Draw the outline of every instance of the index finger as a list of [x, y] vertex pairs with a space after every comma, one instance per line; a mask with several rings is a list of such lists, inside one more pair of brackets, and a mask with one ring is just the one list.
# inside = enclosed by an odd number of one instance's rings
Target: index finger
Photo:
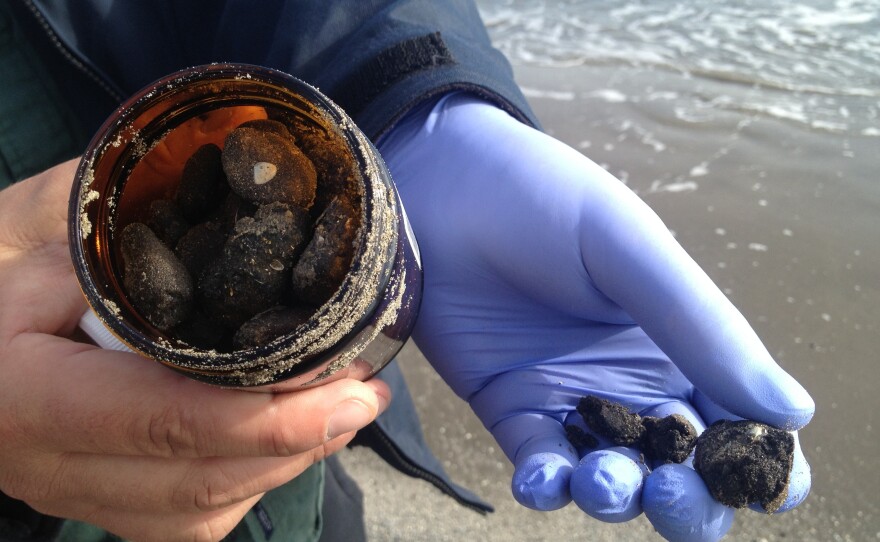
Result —
[[345, 379], [302, 391], [279, 394], [258, 393], [214, 387], [189, 379], [135, 354], [105, 350], [43, 334], [21, 334], [8, 345], [7, 356], [24, 360], [5, 376], [3, 401], [15, 405], [14, 411], [20, 431], [42, 447], [61, 452], [79, 452], [170, 457], [291, 456], [314, 448], [341, 434], [361, 428], [374, 419], [387, 402], [388, 390], [380, 381], [363, 382]]
[[586, 215], [587, 232], [582, 238], [582, 252], [591, 277], [602, 291], [627, 311], [695, 386], [722, 407], [740, 416], [791, 430], [797, 429], [809, 422], [816, 407], [805, 389], [776, 363], [747, 321], [698, 265], [675, 240], [657, 215], [621, 182], [608, 185], [604, 205], [593, 205]]

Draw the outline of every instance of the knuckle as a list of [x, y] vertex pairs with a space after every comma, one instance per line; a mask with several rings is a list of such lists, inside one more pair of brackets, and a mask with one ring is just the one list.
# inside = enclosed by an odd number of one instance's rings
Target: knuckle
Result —
[[166, 457], [180, 457], [191, 456], [195, 448], [189, 417], [179, 408], [170, 405], [160, 411], [153, 413], [148, 417], [145, 428], [141, 426], [135, 429], [134, 441], [140, 450], [147, 455]]
[[297, 453], [296, 435], [293, 431], [283, 427], [268, 431], [267, 442], [268, 440], [268, 452], [277, 457], [289, 457]]
[[247, 497], [244, 490], [235, 482], [233, 477], [229, 475], [218, 465], [207, 464], [192, 471], [190, 476], [175, 488], [172, 501], [176, 508], [184, 508], [204, 513], [213, 512], [227, 507]]
[[192, 506], [195, 510], [203, 512], [211, 512], [223, 508], [231, 502], [228, 495], [221, 491], [216, 490], [210, 483], [206, 483], [203, 487], [196, 488], [192, 495]]
[[280, 409], [274, 409], [266, 413], [259, 435], [259, 450], [262, 455], [276, 457], [290, 457], [309, 449], [321, 443], [324, 439], [309, 435], [303, 424], [291, 423], [290, 419], [286, 419]]

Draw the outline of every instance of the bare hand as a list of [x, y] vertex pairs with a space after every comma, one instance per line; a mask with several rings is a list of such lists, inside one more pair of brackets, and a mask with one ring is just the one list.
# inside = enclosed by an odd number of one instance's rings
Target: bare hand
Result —
[[388, 404], [390, 392], [381, 381], [342, 380], [304, 391], [273, 395], [215, 388], [188, 379], [134, 354], [108, 351], [70, 339], [86, 306], [73, 272], [67, 244], [67, 200], [76, 164], [72, 160], [0, 192], [0, 413], [0, 491], [46, 514], [89, 522], [126, 538], [142, 540], [219, 540], [233, 528], [266, 491], [290, 481], [314, 463], [343, 447], [361, 427], [373, 420]]

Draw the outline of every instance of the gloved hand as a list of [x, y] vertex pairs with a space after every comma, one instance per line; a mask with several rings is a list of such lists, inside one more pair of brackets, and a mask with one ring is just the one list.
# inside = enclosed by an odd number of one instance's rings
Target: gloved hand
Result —
[[[687, 464], [659, 466], [640, 464], [638, 454], [623, 448], [605, 449], [580, 457], [566, 439], [564, 425], [580, 417], [572, 414], [581, 396], [592, 394], [615, 400], [644, 415], [685, 414], [699, 430], [719, 418], [744, 417], [794, 431], [808, 423], [815, 407], [808, 393], [777, 365], [743, 317], [677, 243], [659, 218], [627, 187], [577, 151], [517, 121], [499, 108], [465, 94], [452, 94], [411, 114], [379, 143], [419, 241], [425, 272], [424, 298], [414, 337], [419, 347], [452, 389], [467, 401], [516, 467], [511, 489], [516, 499], [527, 507], [547, 511], [564, 506], [573, 498], [590, 515], [606, 521], [626, 521], [644, 511], [659, 533], [671, 540], [716, 540], [730, 528], [734, 511], [713, 500], [699, 476]], [[799, 449], [785, 510], [797, 505], [809, 492], [809, 469]]]

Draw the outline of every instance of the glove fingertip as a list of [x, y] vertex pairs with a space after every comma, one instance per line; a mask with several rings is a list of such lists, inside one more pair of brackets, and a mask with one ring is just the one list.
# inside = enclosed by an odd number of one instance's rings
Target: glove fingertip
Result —
[[537, 453], [528, 456], [517, 463], [511, 485], [513, 496], [519, 503], [528, 508], [541, 511], [557, 510], [567, 505], [572, 500], [569, 488], [572, 473], [574, 469], [569, 458], [562, 455], [551, 453]]
[[646, 480], [642, 495], [642, 506], [647, 517], [659, 534], [668, 540], [679, 542], [703, 542], [720, 540], [732, 526], [735, 513], [733, 509], [723, 505], [712, 498], [702, 480], [695, 471], [685, 466], [674, 464], [668, 464], [655, 469]]
[[641, 498], [645, 471], [631, 457], [613, 450], [603, 450], [588, 454], [582, 459], [572, 476], [571, 485], [572, 500], [587, 514], [604, 522], [617, 523], [628, 521], [641, 514]]
[[[772, 513], [776, 514], [786, 512], [800, 505], [807, 497], [811, 489], [811, 469], [802, 451], [796, 433], [795, 436], [795, 448], [793, 456], [793, 462], [789, 478], [788, 492], [786, 498], [781, 506]], [[767, 513], [760, 504], [754, 504], [749, 507], [758, 512]]]

